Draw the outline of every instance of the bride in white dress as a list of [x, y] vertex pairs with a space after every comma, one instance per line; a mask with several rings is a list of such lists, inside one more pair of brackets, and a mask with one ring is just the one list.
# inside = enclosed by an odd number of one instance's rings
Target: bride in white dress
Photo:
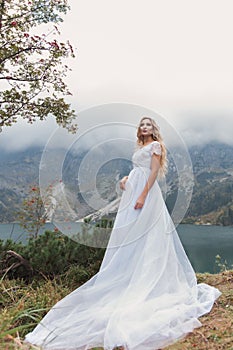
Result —
[[33, 331], [26, 336], [26, 342], [37, 345], [43, 349], [56, 350], [84, 350], [99, 347], [110, 350], [117, 348], [130, 350], [154, 350], [163, 348], [184, 336], [195, 328], [202, 326], [198, 318], [211, 310], [214, 302], [221, 294], [218, 289], [203, 283], [197, 284], [195, 273], [186, 255], [165, 204], [157, 180], [157, 175], [165, 173], [166, 167], [166, 150], [157, 125], [154, 120], [148, 117], [143, 117], [140, 122], [137, 133], [138, 140], [137, 148], [132, 157], [133, 167], [130, 173], [121, 180], [120, 185], [123, 192], [111, 235], [100, 269], [92, 278], [56, 304], [41, 321]]

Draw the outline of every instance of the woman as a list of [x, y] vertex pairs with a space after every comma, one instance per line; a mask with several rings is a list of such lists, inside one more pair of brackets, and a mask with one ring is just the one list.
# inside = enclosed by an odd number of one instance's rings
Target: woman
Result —
[[166, 171], [166, 150], [160, 134], [159, 129], [154, 120], [148, 117], [143, 117], [140, 122], [137, 133], [138, 140], [137, 148], [132, 157], [133, 167], [129, 175], [124, 177], [120, 182], [120, 186], [123, 192], [111, 235], [99, 272], [88, 281], [56, 304], [33, 331], [26, 336], [26, 341], [40, 346], [44, 349], [59, 350], [85, 350], [100, 346], [105, 349], [151, 350], [160, 349], [172, 343], [197, 327], [201, 326], [198, 317], [210, 311], [216, 298], [221, 294], [217, 289], [202, 283], [197, 285], [195, 273], [184, 251], [173, 223], [168, 212], [157, 182], [158, 175], [163, 175]]

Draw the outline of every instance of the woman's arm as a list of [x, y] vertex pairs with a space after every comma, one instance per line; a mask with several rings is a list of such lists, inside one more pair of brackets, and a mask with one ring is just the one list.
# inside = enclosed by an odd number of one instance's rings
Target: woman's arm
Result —
[[124, 176], [120, 181], [120, 188], [123, 190], [125, 190], [125, 184], [128, 179], [128, 176]]
[[147, 195], [149, 191], [153, 185], [158, 175], [158, 173], [160, 166], [160, 155], [153, 154], [151, 158], [151, 171], [146, 184], [141, 194], [138, 198], [134, 207], [135, 209], [139, 209], [143, 206]]

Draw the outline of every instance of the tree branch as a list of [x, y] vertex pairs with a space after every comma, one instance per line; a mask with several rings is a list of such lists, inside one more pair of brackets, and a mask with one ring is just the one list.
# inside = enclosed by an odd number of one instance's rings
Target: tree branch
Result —
[[37, 50], [47, 51], [51, 50], [49, 48], [41, 47], [36, 47], [36, 46], [34, 47], [33, 46], [23, 49], [20, 50], [6, 57], [1, 60], [0, 59], [0, 64], [1, 64], [8, 60], [13, 58], [23, 52], [25, 52]]
[[26, 82], [24, 81], [29, 82], [40, 81], [41, 79], [42, 78], [37, 78], [31, 79], [27, 78], [23, 79], [22, 77], [22, 79], [18, 78], [13, 78], [15, 77], [6, 76], [8, 77], [0, 77], [0, 81], [1, 80], [5, 79], [6, 80], [21, 81]]
[[11, 270], [21, 266], [24, 266], [27, 270], [32, 271], [33, 271], [33, 269], [29, 262], [19, 254], [14, 251], [10, 250], [6, 252], [7, 257], [6, 262], [11, 258], [13, 257], [17, 259], [19, 261], [14, 263], [9, 267], [1, 270], [0, 269], [0, 273], [7, 273]]

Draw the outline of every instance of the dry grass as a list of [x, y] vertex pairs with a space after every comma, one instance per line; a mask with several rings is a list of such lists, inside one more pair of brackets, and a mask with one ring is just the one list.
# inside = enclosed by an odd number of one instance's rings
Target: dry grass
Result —
[[[37, 317], [41, 317], [41, 313], [46, 311], [39, 311], [39, 305], [42, 310], [43, 305], [51, 306], [68, 292], [67, 288], [62, 288], [55, 283], [48, 282], [42, 286], [38, 286], [36, 289], [29, 286], [25, 286], [13, 289], [10, 281], [3, 288], [8, 291], [3, 294], [9, 293], [3, 299], [6, 307], [2, 306], [2, 313], [0, 317], [0, 350], [28, 350], [28, 347], [22, 344], [22, 335], [28, 332], [28, 330], [37, 321]], [[200, 318], [203, 327], [198, 328], [188, 335], [182, 340], [166, 348], [166, 350], [188, 350], [192, 349], [203, 350], [233, 350], [233, 271], [225, 271], [217, 275], [205, 274], [197, 274], [199, 282], [205, 282], [220, 289], [222, 294], [215, 304], [210, 313]], [[38, 310], [32, 310], [32, 305], [38, 305]], [[39, 349], [35, 347], [30, 347], [30, 350]]]
[[233, 350], [233, 271], [226, 271], [217, 275], [205, 274], [198, 274], [198, 278], [199, 282], [203, 282], [209, 284], [218, 288], [223, 293], [217, 301], [216, 301], [214, 306], [210, 313], [200, 318], [202, 326], [191, 333], [184, 339], [165, 349], [170, 350], [188, 350], [192, 349], [203, 350]]

